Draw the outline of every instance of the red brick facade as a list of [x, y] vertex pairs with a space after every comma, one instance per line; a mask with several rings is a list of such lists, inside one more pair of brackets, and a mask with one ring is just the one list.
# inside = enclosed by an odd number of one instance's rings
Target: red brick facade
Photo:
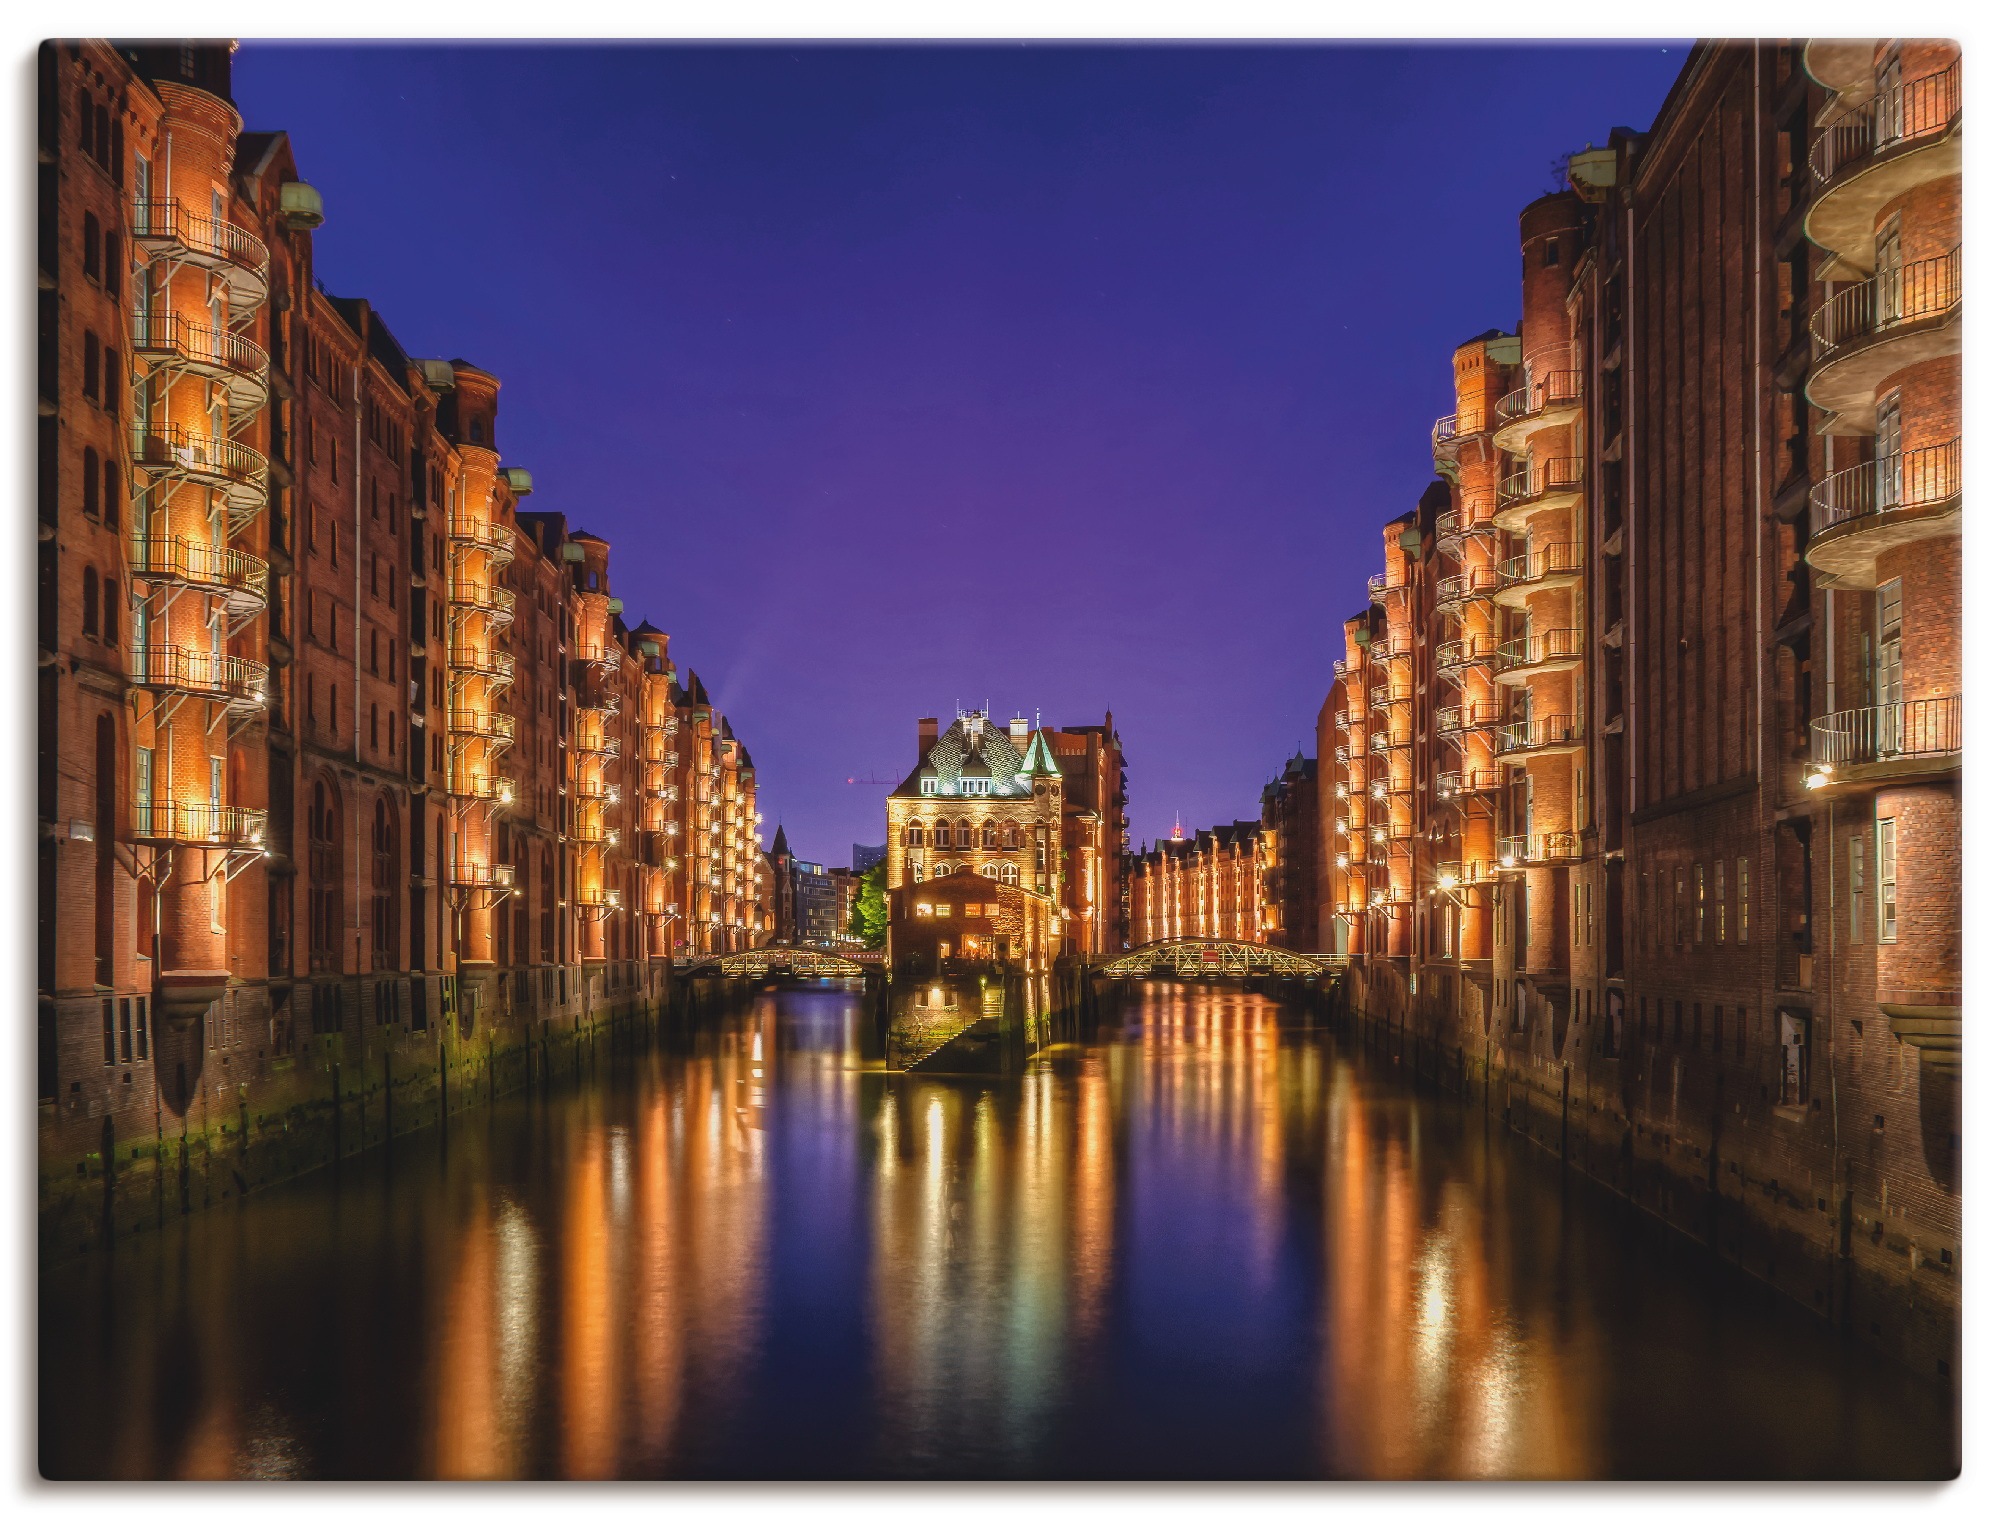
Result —
[[1521, 326], [1472, 338], [1452, 356], [1456, 406], [1432, 431], [1441, 482], [1384, 531], [1385, 558], [1321, 712], [1320, 792], [1335, 950], [1349, 954], [1352, 998], [1592, 1174], [1873, 1343], [1924, 1369], [1957, 1374], [1960, 933], [1958, 72], [1948, 44], [1814, 43], [1698, 46], [1651, 131], [1573, 156], [1569, 188], [1524, 210]]
[[532, 481], [499, 452], [498, 379], [465, 362], [411, 359], [367, 301], [329, 295], [312, 267], [320, 204], [282, 134], [245, 131], [229, 98], [228, 48], [78, 43], [41, 49], [39, 138], [39, 1080], [45, 1205], [61, 1213], [77, 1175], [114, 1181], [190, 1134], [203, 1156], [310, 1102], [345, 1068], [349, 1085], [439, 1070], [550, 1018], [590, 1018], [658, 990], [664, 957], [759, 943], [769, 925], [757, 874], [755, 768], [697, 683], [680, 686], [659, 629], [628, 625], [610, 589], [609, 546], [550, 514], [517, 510]]

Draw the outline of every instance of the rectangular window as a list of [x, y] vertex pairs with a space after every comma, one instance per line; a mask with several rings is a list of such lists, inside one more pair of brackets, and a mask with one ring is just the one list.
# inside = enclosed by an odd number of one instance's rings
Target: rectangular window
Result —
[[134, 1054], [131, 997], [121, 997], [119, 1001], [119, 1034], [120, 1058], [122, 1063], [131, 1063]]
[[1865, 842], [1863, 834], [1857, 833], [1848, 838], [1847, 859], [1848, 891], [1850, 901], [1849, 924], [1849, 943], [1856, 944], [1862, 942], [1864, 930], [1866, 881], [1865, 874]]
[[1894, 943], [1897, 938], [1896, 824], [1893, 818], [1877, 819], [1877, 872], [1879, 905], [1878, 942]]
[[1737, 943], [1748, 944], [1750, 935], [1750, 868], [1748, 857], [1739, 857], [1737, 862], [1738, 882], [1738, 922]]
[[1679, 947], [1684, 941], [1685, 933], [1685, 867], [1676, 865], [1674, 875], [1673, 912], [1673, 938], [1675, 946]]
[[1778, 1020], [1781, 1061], [1779, 1102], [1787, 1106], [1803, 1106], [1808, 1090], [1809, 1029], [1808, 1016], [1802, 1012], [1780, 1012]]
[[1747, 1009], [1739, 1005], [1736, 1010], [1735, 1039], [1735, 1051], [1738, 1058], [1743, 1058], [1747, 1051]]
[[113, 998], [105, 997], [102, 1001], [102, 1022], [103, 1064], [112, 1065], [116, 1063], [115, 1029], [113, 1005]]
[[143, 1062], [149, 1058], [148, 1045], [148, 999], [142, 995], [137, 1000], [137, 1059]]
[[1697, 863], [1695, 867], [1695, 922], [1693, 942], [1698, 946], [1704, 942], [1706, 929], [1707, 913], [1707, 892], [1706, 869], [1704, 865]]
[[135, 804], [137, 831], [143, 834], [152, 834], [153, 772], [154, 750], [149, 747], [139, 747], [136, 752], [135, 777]]

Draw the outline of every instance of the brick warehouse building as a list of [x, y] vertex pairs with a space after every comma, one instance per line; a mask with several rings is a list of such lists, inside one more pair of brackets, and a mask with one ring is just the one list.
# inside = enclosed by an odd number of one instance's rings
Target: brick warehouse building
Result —
[[1048, 945], [1035, 945], [1034, 961], [1057, 954], [1106, 954], [1122, 946], [1124, 922], [1121, 870], [1124, 848], [1126, 795], [1122, 749], [1108, 711], [1102, 725], [1050, 728], [1017, 716], [1003, 727], [981, 711], [960, 713], [941, 733], [936, 718], [918, 721], [917, 764], [887, 799], [888, 890], [966, 870], [1042, 896], [1049, 908], [1046, 918]]
[[1239, 821], [1199, 830], [1190, 839], [1179, 832], [1131, 856], [1127, 866], [1132, 946], [1180, 938], [1206, 938], [1248, 943], [1267, 943], [1269, 856], [1261, 823]]
[[244, 1146], [274, 1115], [312, 1110], [344, 1067], [350, 1093], [451, 1070], [554, 1019], [569, 1027], [658, 990], [665, 957], [754, 945], [770, 930], [758, 875], [754, 766], [695, 678], [681, 686], [658, 628], [626, 624], [603, 541], [520, 506], [533, 482], [500, 458], [497, 379], [462, 360], [412, 360], [367, 301], [330, 296], [312, 273], [312, 232], [322, 212], [282, 133], [245, 133], [230, 101], [227, 45], [136, 46], [49, 44], [39, 54], [39, 1094], [46, 1217], [78, 1227], [80, 1186], [111, 1195], [169, 1155], [206, 1198], [243, 1184], [206, 1160], [234, 1146], [237, 1173], [256, 1179], [288, 1163]]
[[1509, 1120], [1724, 1256], [1911, 1365], [1956, 1376], [1959, 1291], [1959, 92], [1957, 51], [1947, 44], [1815, 42], [1698, 46], [1651, 129], [1572, 156], [1568, 187], [1522, 212], [1523, 306], [1518, 330], [1481, 333], [1453, 353], [1454, 408], [1432, 431], [1440, 481], [1389, 527], [1367, 609], [1350, 617], [1319, 729], [1328, 948], [1350, 954], [1349, 995], [1450, 1079], [1482, 1083]]

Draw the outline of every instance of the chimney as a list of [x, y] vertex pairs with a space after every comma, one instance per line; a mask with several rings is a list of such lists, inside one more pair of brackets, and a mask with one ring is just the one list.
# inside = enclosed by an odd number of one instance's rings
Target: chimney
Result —
[[1018, 715], [1010, 721], [1009, 729], [1011, 738], [1018, 741], [1016, 746], [1025, 749], [1025, 742], [1030, 735], [1030, 727], [1028, 719]]
[[925, 717], [918, 720], [918, 764], [922, 765], [927, 758], [930, 749], [935, 745], [938, 735], [938, 719], [934, 717]]

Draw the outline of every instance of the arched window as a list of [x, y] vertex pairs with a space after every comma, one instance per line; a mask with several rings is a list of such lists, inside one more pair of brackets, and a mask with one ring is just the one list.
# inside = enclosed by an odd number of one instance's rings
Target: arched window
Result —
[[394, 808], [386, 798], [377, 797], [372, 842], [371, 883], [373, 895], [371, 924], [372, 932], [373, 968], [379, 970], [394, 968], [399, 926], [398, 899], [395, 891], [398, 862], [398, 827]]
[[970, 820], [960, 818], [956, 826], [957, 848], [968, 849], [972, 847], [973, 835]]
[[949, 864], [942, 862], [938, 862], [933, 868], [933, 876], [937, 878], [941, 878], [946, 876], [951, 873], [951, 868]]
[[951, 826], [949, 820], [940, 818], [935, 823], [933, 834], [935, 848], [949, 848], [951, 839]]
[[1003, 864], [1000, 868], [1000, 878], [1003, 884], [1018, 885], [1019, 881], [1019, 870], [1017, 865], [1010, 862]]
[[1006, 850], [1017, 850], [1020, 846], [1020, 836], [1018, 828], [1015, 824], [1010, 822], [1005, 825], [1002, 831], [1002, 840], [1001, 847]]
[[996, 864], [990, 862], [981, 866], [979, 872], [981, 876], [991, 879], [998, 879], [1000, 867]]
[[99, 601], [99, 585], [97, 571], [92, 567], [86, 566], [83, 572], [82, 590], [82, 631], [85, 636], [93, 638], [97, 637], [99, 629], [98, 605]]
[[906, 847], [916, 849], [924, 847], [926, 840], [926, 830], [921, 820], [911, 820], [906, 827]]
[[528, 847], [526, 841], [516, 840], [514, 871], [515, 895], [513, 899], [514, 934], [514, 958], [517, 963], [526, 964], [532, 959], [530, 947], [530, 916], [528, 891], [530, 880], [530, 864]]
[[542, 851], [540, 874], [541, 955], [544, 962], [553, 961], [555, 952], [554, 913], [555, 891], [555, 874], [554, 859], [551, 847], [545, 844]]
[[86, 448], [84, 455], [83, 478], [83, 499], [82, 504], [85, 515], [94, 518], [99, 516], [99, 494], [100, 480], [98, 456], [94, 448]]
[[117, 528], [120, 524], [122, 488], [122, 482], [116, 458], [107, 456], [103, 461], [102, 472], [103, 485], [102, 494], [103, 523], [109, 528]]
[[339, 829], [337, 792], [323, 779], [315, 780], [308, 820], [309, 846], [309, 968], [314, 972], [337, 970], [341, 915]]
[[994, 820], [988, 819], [982, 824], [981, 837], [982, 847], [989, 850], [997, 848], [998, 842], [998, 829]]

